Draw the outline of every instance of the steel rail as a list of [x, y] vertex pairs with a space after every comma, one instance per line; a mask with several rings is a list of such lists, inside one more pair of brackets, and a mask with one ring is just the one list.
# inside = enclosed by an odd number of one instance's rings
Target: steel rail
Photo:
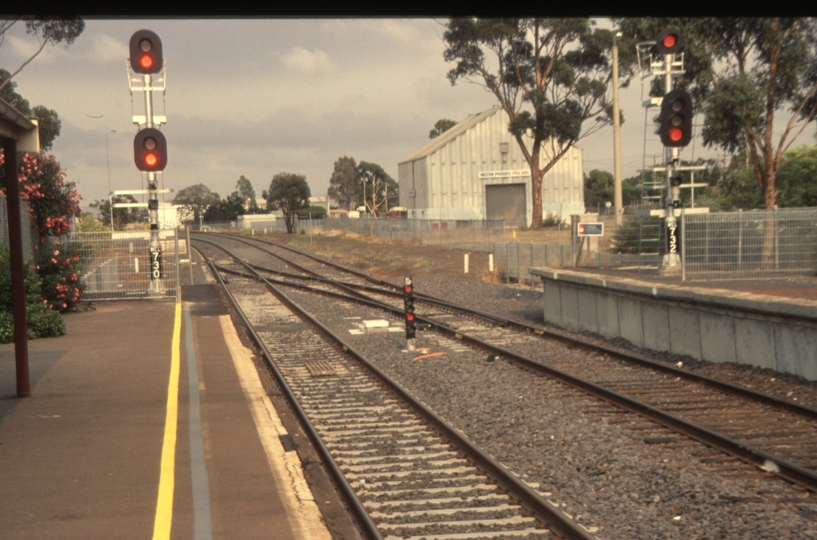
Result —
[[372, 540], [384, 540], [382, 535], [334, 460], [286, 381], [283, 375], [278, 369], [270, 354], [259, 335], [255, 331], [212, 262], [202, 251], [192, 245], [206, 262], [228, 298], [233, 308], [273, 374], [278, 385], [281, 389], [308, 437], [315, 448], [334, 483], [349, 507], [354, 520], [366, 538]]
[[[504, 356], [517, 362], [525, 367], [542, 373], [623, 408], [651, 419], [669, 428], [775, 474], [787, 480], [817, 491], [817, 473], [761, 451], [755, 450], [728, 437], [723, 436], [629, 397], [535, 361], [446, 326], [438, 321], [415, 314], [416, 319], [460, 340], [471, 343], [490, 352]], [[332, 291], [312, 289], [315, 291], [351, 301], [359, 302], [400, 315], [403, 310], [376, 301], [372, 299], [366, 300], [351, 297]], [[249, 264], [239, 260], [240, 263], [249, 269]], [[310, 287], [298, 284], [302, 288]], [[219, 245], [219, 249], [227, 250]], [[267, 280], [259, 275], [260, 279]]]
[[[398, 383], [374, 365], [347, 343], [319, 321], [306, 312], [270, 281], [251, 268], [249, 264], [239, 258], [223, 247], [213, 244], [232, 256], [236, 261], [254, 274], [279, 300], [308, 321], [341, 346], [343, 350], [355, 358], [422, 417], [448, 439], [454, 441], [460, 449], [465, 454], [535, 516], [552, 530], [564, 537], [579, 540], [595, 540], [592, 535], [509, 471], [500, 463], [477, 447], [460, 432], [425, 405], [414, 397]], [[323, 291], [339, 297], [360, 301], [358, 297], [352, 297], [331, 291]], [[249, 326], [249, 321], [242, 315], [242, 323]], [[276, 369], [276, 379], [281, 374]], [[233, 297], [229, 294], [231, 301], [235, 304]], [[371, 300], [366, 303], [379, 304]], [[216, 266], [209, 263], [214, 271]], [[254, 340], [258, 339], [260, 344], [260, 339], [255, 335]], [[332, 461], [334, 468], [338, 466]], [[390, 307], [383, 304], [379, 306]]]
[[[702, 384], [730, 394], [749, 399], [787, 411], [812, 420], [817, 420], [817, 409], [755, 390], [733, 384], [703, 375], [692, 373], [676, 367], [652, 360], [635, 352], [626, 351], [607, 345], [588, 341], [576, 336], [567, 335], [542, 327], [528, 324], [480, 312], [467, 307], [452, 303], [415, 291], [415, 296], [419, 301], [426, 302], [448, 309], [462, 312], [504, 326], [552, 338], [590, 350], [603, 352], [613, 357]], [[253, 240], [282, 248], [353, 274], [377, 284], [387, 284], [392, 290], [379, 290], [375, 292], [386, 295], [402, 296], [402, 291], [399, 286], [377, 279], [355, 270], [345, 268], [332, 262], [287, 246], [260, 239]], [[235, 235], [222, 235], [255, 247], [265, 252], [270, 252]], [[365, 286], [348, 283], [342, 283], [347, 287], [366, 289]], [[275, 272], [266, 268], [265, 271]]]

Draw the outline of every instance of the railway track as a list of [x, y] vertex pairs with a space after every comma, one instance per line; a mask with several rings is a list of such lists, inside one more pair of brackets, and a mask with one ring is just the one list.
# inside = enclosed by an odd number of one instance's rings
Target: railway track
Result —
[[[817, 410], [741, 387], [697, 375], [632, 354], [575, 340], [572, 344], [586, 349], [590, 354], [565, 362], [541, 343], [546, 332], [542, 328], [465, 309], [438, 299], [417, 295], [417, 317], [419, 321], [496, 354], [514, 359], [527, 368], [562, 381], [625, 409], [641, 414], [675, 431], [678, 435], [661, 437], [667, 443], [676, 442], [680, 436], [688, 436], [786, 479], [817, 492]], [[393, 312], [399, 314], [402, 309], [400, 287], [289, 248], [264, 241], [230, 237], [231, 241], [261, 249], [299, 272], [302, 280], [321, 276], [320, 288], [327, 290], [334, 288], [391, 306]], [[273, 268], [266, 268], [268, 275], [279, 271]], [[332, 285], [332, 281], [342, 281], [343, 286]], [[299, 277], [286, 271], [289, 279]]]
[[[326, 338], [332, 334], [278, 291], [276, 299], [258, 280], [230, 279], [230, 284], [224, 283], [214, 265], [210, 266], [246, 323], [280, 383], [303, 416], [302, 420], [312, 428], [313, 443], [325, 450], [329, 465], [363, 532], [369, 538], [448, 539], [519, 538], [532, 539], [571, 538], [590, 539], [591, 535], [491, 458], [478, 450], [442, 419], [416, 400], [337, 337], [332, 342]], [[310, 324], [320, 327], [323, 334], [317, 334]]]

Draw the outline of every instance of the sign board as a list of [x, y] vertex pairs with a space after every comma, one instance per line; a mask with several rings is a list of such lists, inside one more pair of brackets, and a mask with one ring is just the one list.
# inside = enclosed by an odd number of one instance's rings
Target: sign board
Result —
[[680, 247], [679, 228], [676, 220], [667, 219], [667, 252], [670, 254], [680, 254]]
[[603, 223], [578, 223], [578, 236], [603, 236], [604, 227]]
[[505, 170], [503, 171], [480, 171], [478, 174], [480, 179], [491, 178], [498, 178], [519, 177], [530, 176], [530, 170]]

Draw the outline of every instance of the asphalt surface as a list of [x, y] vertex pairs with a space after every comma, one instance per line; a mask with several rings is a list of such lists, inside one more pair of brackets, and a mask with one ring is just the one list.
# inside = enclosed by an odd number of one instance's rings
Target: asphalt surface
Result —
[[[14, 344], [0, 345], [0, 538], [9, 539], [116, 538], [152, 538], [162, 489], [160, 483], [169, 390], [172, 385], [171, 369], [176, 305], [173, 301], [132, 300], [97, 303], [94, 311], [66, 315], [67, 336], [29, 341], [31, 397], [16, 398]], [[226, 311], [215, 288], [207, 284], [184, 288], [180, 342], [176, 442], [169, 455], [176, 458], [171, 470], [172, 538], [258, 538], [295, 539], [304, 514], [291, 516], [291, 480], [275, 475], [271, 462], [284, 459], [284, 451], [273, 459], [255, 420], [221, 327]]]

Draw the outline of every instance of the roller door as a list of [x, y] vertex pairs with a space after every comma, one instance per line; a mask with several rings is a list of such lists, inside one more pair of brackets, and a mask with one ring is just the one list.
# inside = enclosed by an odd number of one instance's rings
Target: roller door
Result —
[[505, 220], [506, 224], [513, 224], [523, 226], [526, 224], [526, 186], [523, 182], [519, 184], [493, 185], [486, 185], [486, 216], [487, 220]]

